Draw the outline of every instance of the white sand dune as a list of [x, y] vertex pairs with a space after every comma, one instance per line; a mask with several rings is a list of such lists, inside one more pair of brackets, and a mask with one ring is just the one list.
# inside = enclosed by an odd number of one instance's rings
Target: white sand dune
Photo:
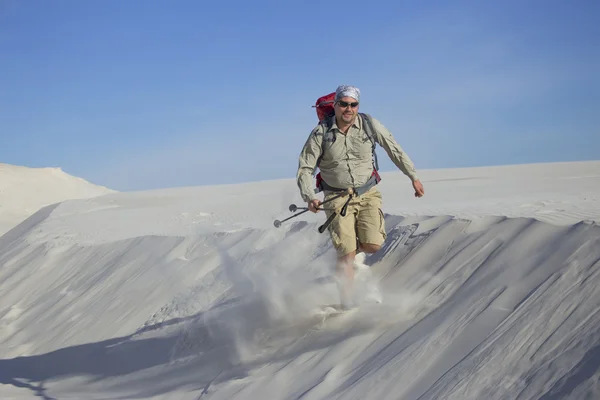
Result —
[[427, 197], [415, 200], [408, 181], [400, 173], [384, 173], [382, 185], [388, 235], [384, 249], [367, 259], [373, 275], [360, 274], [358, 291], [366, 284], [377, 284], [383, 295], [383, 304], [365, 303], [356, 311], [324, 321], [315, 308], [338, 300], [332, 270], [334, 256], [327, 236], [316, 232], [324, 215], [303, 215], [274, 229], [273, 220], [288, 217], [287, 206], [299, 200], [293, 180], [129, 193], [119, 193], [47, 206], [0, 238], [0, 398], [91, 399], [356, 399], [582, 399], [600, 398], [600, 161], [432, 171], [421, 172]]
[[111, 190], [101, 186], [94, 185], [80, 178], [67, 174], [59, 168], [31, 168], [0, 163], [0, 235], [4, 234], [26, 218], [45, 206], [67, 200], [93, 197], [114, 192]]

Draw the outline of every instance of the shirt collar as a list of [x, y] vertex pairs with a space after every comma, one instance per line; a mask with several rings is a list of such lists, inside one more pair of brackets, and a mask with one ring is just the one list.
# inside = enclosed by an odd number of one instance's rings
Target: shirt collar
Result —
[[[361, 127], [361, 119], [357, 113], [357, 115], [353, 123], [352, 122], [352, 126], [359, 129], [360, 131]], [[331, 126], [331, 130], [335, 129], [339, 130], [339, 128], [338, 128], [335, 115], [333, 117], [332, 115], [333, 121], [333, 122]]]

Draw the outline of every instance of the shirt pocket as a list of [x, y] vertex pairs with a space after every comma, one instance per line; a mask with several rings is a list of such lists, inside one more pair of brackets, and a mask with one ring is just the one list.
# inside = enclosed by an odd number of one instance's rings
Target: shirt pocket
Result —
[[332, 166], [336, 166], [343, 162], [347, 159], [346, 152], [346, 148], [345, 139], [342, 135], [338, 135], [335, 141], [327, 142], [325, 143], [323, 161]]
[[361, 161], [370, 161], [372, 158], [372, 145], [370, 141], [364, 132], [360, 132], [360, 133], [352, 137], [352, 143], [350, 151], [351, 156], [355, 159]]

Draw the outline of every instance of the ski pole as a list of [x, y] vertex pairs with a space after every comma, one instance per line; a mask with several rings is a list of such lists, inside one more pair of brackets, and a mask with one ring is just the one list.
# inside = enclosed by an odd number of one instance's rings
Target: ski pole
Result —
[[337, 212], [333, 212], [327, 219], [323, 225], [319, 226], [318, 231], [319, 233], [323, 233], [331, 223], [336, 216], [337, 216]]
[[[299, 207], [294, 204], [291, 204], [289, 207], [289, 211], [291, 212], [295, 212], [298, 210], [308, 210], [308, 207]], [[316, 209], [320, 211], [332, 211], [335, 209], [327, 208], [322, 208], [320, 207]]]
[[[308, 211], [309, 211], [307, 206], [303, 211], [297, 213], [283, 220], [275, 220], [273, 225], [277, 228], [279, 228], [283, 222], [287, 221], [300, 215]], [[353, 193], [353, 189], [347, 189], [349, 190], [343, 192], [324, 201], [319, 205], [321, 205], [325, 204], [343, 196]], [[299, 208], [297, 207], [293, 207], [291, 206], [296, 206], [291, 204], [290, 209], [291, 212], [292, 208], [297, 209]]]
[[351, 200], [353, 196], [353, 192], [352, 189], [348, 189], [349, 197], [342, 207], [339, 211], [339, 212], [337, 210], [329, 216], [329, 217], [325, 222], [325, 223], [318, 228], [319, 233], [323, 233], [333, 221], [338, 214], [339, 214], [343, 217], [345, 217], [347, 212], [347, 209]]
[[308, 208], [304, 210], [289, 217], [283, 220], [275, 220], [274, 222], [274, 226], [277, 228], [279, 228], [283, 222], [287, 221], [309, 211]]

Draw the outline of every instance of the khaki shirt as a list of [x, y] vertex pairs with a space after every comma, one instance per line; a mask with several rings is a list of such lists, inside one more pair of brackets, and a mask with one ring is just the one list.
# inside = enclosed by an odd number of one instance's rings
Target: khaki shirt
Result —
[[[351, 187], [358, 187], [366, 183], [373, 173], [372, 143], [362, 128], [363, 120], [358, 115], [346, 134], [342, 133], [338, 128], [335, 119], [330, 130], [334, 133], [336, 140], [332, 142], [325, 142], [325, 152], [319, 167], [323, 180], [330, 186], [343, 189]], [[324, 132], [327, 128], [323, 125], [318, 125], [310, 134], [300, 154], [297, 175], [297, 182], [302, 198], [307, 202], [317, 198], [314, 189], [315, 185], [313, 176], [317, 161], [321, 153]], [[413, 163], [393, 137], [391, 133], [377, 120], [371, 117], [375, 142], [379, 144], [386, 152], [395, 165], [412, 180], [418, 179]]]

